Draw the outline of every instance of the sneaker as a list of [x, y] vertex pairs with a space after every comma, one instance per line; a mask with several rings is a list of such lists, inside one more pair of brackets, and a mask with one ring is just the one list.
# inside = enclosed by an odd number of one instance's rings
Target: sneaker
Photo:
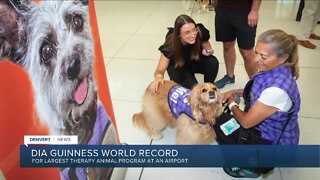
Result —
[[298, 40], [298, 44], [307, 48], [311, 49], [315, 49], [316, 47], [316, 45], [315, 45], [308, 40]]
[[220, 89], [223, 88], [226, 84], [230, 84], [233, 83], [231, 84], [235, 83], [235, 76], [232, 77], [232, 78], [227, 75], [226, 74], [223, 78], [216, 82], [215, 81], [215, 85]]
[[260, 177], [260, 174], [253, 171], [253, 170], [241, 168], [236, 167], [228, 168], [224, 167], [223, 169], [225, 172], [226, 173], [231, 176], [237, 178], [256, 178]]

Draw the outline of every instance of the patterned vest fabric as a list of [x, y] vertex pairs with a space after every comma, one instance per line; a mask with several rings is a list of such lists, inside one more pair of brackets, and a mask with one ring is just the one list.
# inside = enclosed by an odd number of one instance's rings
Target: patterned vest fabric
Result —
[[[98, 105], [96, 121], [94, 127], [92, 136], [89, 141], [88, 144], [89, 145], [96, 145], [101, 144], [102, 141], [107, 128], [110, 123], [111, 123], [110, 118], [107, 113], [103, 105], [99, 101]], [[86, 180], [87, 178], [87, 168], [79, 167], [80, 168], [76, 168], [75, 172], [79, 180]], [[68, 174], [68, 173], [70, 169], [68, 166], [67, 168], [61, 169], [60, 174], [61, 179], [64, 180], [69, 180], [70, 178]]]
[[191, 90], [190, 90], [178, 85], [172, 87], [168, 95], [168, 103], [171, 110], [171, 111], [176, 119], [183, 113], [187, 115], [191, 118], [193, 118], [192, 112], [188, 99], [189, 95], [190, 97]]
[[272, 141], [272, 144], [277, 144], [282, 131], [285, 126], [287, 120], [290, 118], [289, 122], [286, 127], [280, 139], [279, 144], [287, 145], [291, 145], [298, 144], [299, 140], [300, 132], [298, 122], [298, 113], [300, 110], [300, 95], [296, 81], [292, 76], [291, 69], [284, 66], [280, 66], [270, 71], [259, 73], [254, 76], [253, 80], [249, 81], [244, 91], [244, 95], [248, 90], [248, 84], [253, 82], [250, 97], [243, 96], [246, 101], [250, 98], [251, 106], [258, 100], [263, 90], [264, 90], [270, 87], [276, 87], [281, 89], [286, 92], [291, 99], [293, 103], [291, 109], [287, 112], [282, 112], [278, 111], [255, 127], [261, 132], [261, 137], [268, 140]]

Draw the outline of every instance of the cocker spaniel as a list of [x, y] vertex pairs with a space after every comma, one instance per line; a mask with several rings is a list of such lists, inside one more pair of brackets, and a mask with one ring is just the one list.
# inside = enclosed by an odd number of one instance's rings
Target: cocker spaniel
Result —
[[215, 85], [211, 83], [202, 83], [197, 85], [191, 90], [185, 88], [178, 85], [172, 81], [165, 81], [164, 84], [159, 85], [158, 91], [154, 93], [147, 88], [143, 97], [142, 108], [142, 112], [133, 115], [133, 121], [134, 125], [142, 129], [153, 139], [162, 139], [162, 132], [166, 127], [177, 128], [176, 143], [179, 144], [208, 144], [214, 141], [215, 135], [213, 127], [215, 123], [215, 119], [221, 115], [224, 109], [222, 102], [222, 95]]

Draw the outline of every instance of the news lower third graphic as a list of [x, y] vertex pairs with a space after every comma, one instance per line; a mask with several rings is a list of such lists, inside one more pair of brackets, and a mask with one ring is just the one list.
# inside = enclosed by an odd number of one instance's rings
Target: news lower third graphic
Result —
[[24, 136], [24, 144], [27, 146], [31, 144], [53, 144], [57, 145], [60, 144], [64, 145], [71, 144], [78, 144], [78, 136], [59, 136], [49, 135], [31, 136], [26, 136], [28, 135]]
[[[44, 139], [50, 137], [37, 137], [37, 139], [30, 139], [36, 137], [29, 137], [28, 141], [24, 141], [26, 145], [20, 145], [20, 166], [23, 167], [320, 167], [320, 145], [296, 145], [292, 146], [282, 145], [206, 145], [76, 145], [70, 142], [72, 138], [62, 137], [58, 137], [59, 142], [63, 141], [67, 141], [66, 145], [56, 145], [50, 144], [52, 139]], [[45, 142], [50, 142], [47, 146]]]

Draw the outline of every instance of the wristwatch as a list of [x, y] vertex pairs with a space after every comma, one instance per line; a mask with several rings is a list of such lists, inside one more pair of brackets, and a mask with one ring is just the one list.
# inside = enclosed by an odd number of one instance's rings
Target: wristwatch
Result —
[[239, 105], [235, 102], [233, 102], [229, 104], [228, 107], [231, 111], [233, 109], [231, 108], [235, 106], [239, 107]]

